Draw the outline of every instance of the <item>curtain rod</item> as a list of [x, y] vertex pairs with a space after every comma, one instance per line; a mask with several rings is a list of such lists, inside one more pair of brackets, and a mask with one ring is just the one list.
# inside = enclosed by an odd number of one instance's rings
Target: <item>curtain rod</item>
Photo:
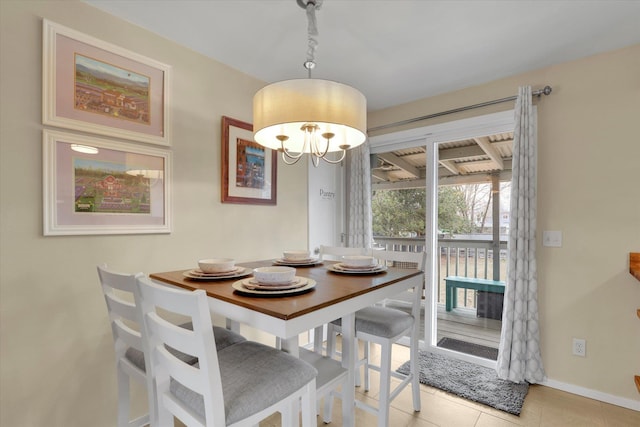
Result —
[[[490, 101], [454, 109], [406, 120], [383, 125], [368, 129], [367, 131], [370, 132], [403, 125], [415, 122], [460, 112], [483, 107], [496, 104], [515, 100], [517, 99], [517, 95], [512, 96]], [[543, 95], [549, 95], [552, 91], [552, 87], [547, 85], [542, 89], [532, 91], [532, 96], [540, 97]]]

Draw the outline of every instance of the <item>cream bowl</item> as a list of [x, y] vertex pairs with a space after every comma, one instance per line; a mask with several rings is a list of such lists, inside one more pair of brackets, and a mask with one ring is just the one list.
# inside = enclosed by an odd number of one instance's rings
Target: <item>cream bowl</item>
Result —
[[347, 255], [342, 257], [342, 264], [349, 267], [367, 267], [371, 266], [376, 265], [375, 258], [371, 256], [351, 255]]
[[310, 258], [310, 252], [307, 250], [286, 250], [288, 251], [283, 251], [283, 253], [284, 259], [291, 260], [306, 260]]
[[295, 276], [296, 270], [295, 268], [282, 266], [269, 266], [267, 267], [258, 267], [253, 270], [253, 274], [257, 282], [261, 283], [278, 284], [283, 284], [292, 282]]
[[212, 259], [203, 259], [198, 261], [199, 269], [205, 273], [218, 273], [229, 272], [235, 269], [235, 260], [228, 258], [214, 258]]

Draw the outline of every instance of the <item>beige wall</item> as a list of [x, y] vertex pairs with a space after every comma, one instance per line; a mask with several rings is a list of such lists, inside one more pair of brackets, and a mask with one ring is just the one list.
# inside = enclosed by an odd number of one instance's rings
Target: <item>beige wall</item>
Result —
[[[535, 89], [551, 84], [554, 93], [537, 101], [539, 134], [538, 187], [538, 243], [544, 230], [562, 230], [563, 248], [549, 248], [538, 245], [538, 271], [541, 344], [543, 358], [550, 385], [606, 399], [618, 397], [636, 409], [640, 409], [640, 395], [634, 386], [633, 375], [640, 375], [640, 320], [636, 316], [636, 309], [640, 307], [640, 283], [628, 273], [629, 251], [640, 252], [640, 138], [637, 131], [640, 118], [640, 45], [558, 65], [459, 91], [369, 114], [369, 128], [516, 94], [519, 85], [532, 85]], [[513, 102], [412, 124], [416, 127], [513, 108]], [[571, 356], [572, 337], [584, 338], [587, 342], [587, 358]]]
[[[246, 260], [277, 256], [282, 248], [306, 246], [306, 165], [279, 166], [277, 207], [254, 207], [220, 204], [220, 116], [225, 115], [251, 122], [251, 97], [262, 83], [76, 1], [0, 1], [0, 6], [0, 168], [0, 337], [1, 353], [0, 426], [114, 426], [116, 394], [112, 342], [103, 300], [98, 289], [94, 266], [103, 261], [120, 270], [149, 272], [190, 267], [200, 256], [227, 255]], [[640, 320], [634, 314], [640, 303], [640, 284], [627, 273], [629, 251], [640, 251], [639, 142], [636, 129], [640, 111], [640, 46], [561, 65], [371, 114], [369, 127], [515, 94], [519, 85], [552, 85], [555, 93], [539, 102], [539, 228], [564, 231], [564, 248], [539, 248], [539, 273], [542, 347], [548, 376], [557, 383], [638, 402], [631, 376], [640, 373]], [[42, 237], [41, 70], [41, 21], [43, 17], [173, 66], [173, 179], [174, 230], [170, 235]], [[570, 356], [570, 343], [573, 336], [587, 339], [587, 357], [582, 359]], [[136, 388], [136, 410], [144, 410], [144, 393]], [[479, 115], [505, 107], [472, 112]]]
[[[220, 123], [222, 114], [251, 123], [251, 99], [262, 83], [150, 33], [116, 19], [82, 3], [66, 1], [1, 1], [0, 6], [1, 97], [0, 136], [1, 185], [0, 252], [1, 355], [0, 426], [115, 426], [116, 390], [112, 340], [104, 302], [99, 289], [95, 267], [101, 261], [123, 271], [151, 272], [193, 267], [199, 257], [230, 256], [243, 261], [279, 256], [283, 248], [307, 247], [307, 183], [305, 162], [292, 166], [278, 165], [278, 204], [274, 207], [220, 204]], [[42, 237], [42, 154], [41, 83], [42, 17], [171, 65], [173, 82], [171, 97], [173, 136], [173, 233], [166, 235], [80, 236]], [[144, 392], [136, 392], [136, 407], [140, 413], [146, 405]]]

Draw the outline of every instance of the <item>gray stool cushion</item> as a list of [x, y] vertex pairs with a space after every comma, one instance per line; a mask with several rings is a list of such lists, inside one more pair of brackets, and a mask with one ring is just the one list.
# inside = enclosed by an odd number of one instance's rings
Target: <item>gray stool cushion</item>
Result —
[[[245, 341], [228, 347], [218, 353], [227, 426], [256, 413], [270, 406], [296, 391], [317, 376], [317, 370], [309, 364], [282, 351], [251, 341]], [[172, 394], [204, 419], [204, 404], [202, 396], [172, 379], [170, 389]]]
[[[227, 347], [246, 340], [243, 336], [225, 328], [214, 326], [213, 329], [217, 351], [219, 351]], [[125, 353], [125, 357], [141, 370], [146, 372], [143, 352], [130, 346]], [[167, 349], [175, 356], [181, 360], [189, 364], [193, 364], [197, 362], [197, 358], [183, 353], [171, 348]], [[193, 329], [191, 322], [180, 325], [182, 327], [191, 330]]]
[[[400, 310], [384, 307], [370, 306], [356, 312], [355, 317], [355, 326], [356, 332], [361, 332], [385, 338], [390, 338], [396, 336], [413, 325], [414, 317]], [[331, 322], [336, 325], [341, 326], [341, 319], [337, 319]]]

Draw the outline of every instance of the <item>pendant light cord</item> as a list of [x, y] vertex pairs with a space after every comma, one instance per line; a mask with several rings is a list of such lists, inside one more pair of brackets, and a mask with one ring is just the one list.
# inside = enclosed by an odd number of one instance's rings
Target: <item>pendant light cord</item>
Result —
[[308, 24], [307, 32], [308, 36], [307, 60], [305, 61], [304, 66], [308, 71], [308, 78], [311, 78], [311, 71], [315, 66], [315, 51], [317, 48], [318, 42], [316, 37], [318, 36], [317, 22], [316, 18], [315, 11], [320, 9], [323, 0], [308, 0], [305, 7]]

